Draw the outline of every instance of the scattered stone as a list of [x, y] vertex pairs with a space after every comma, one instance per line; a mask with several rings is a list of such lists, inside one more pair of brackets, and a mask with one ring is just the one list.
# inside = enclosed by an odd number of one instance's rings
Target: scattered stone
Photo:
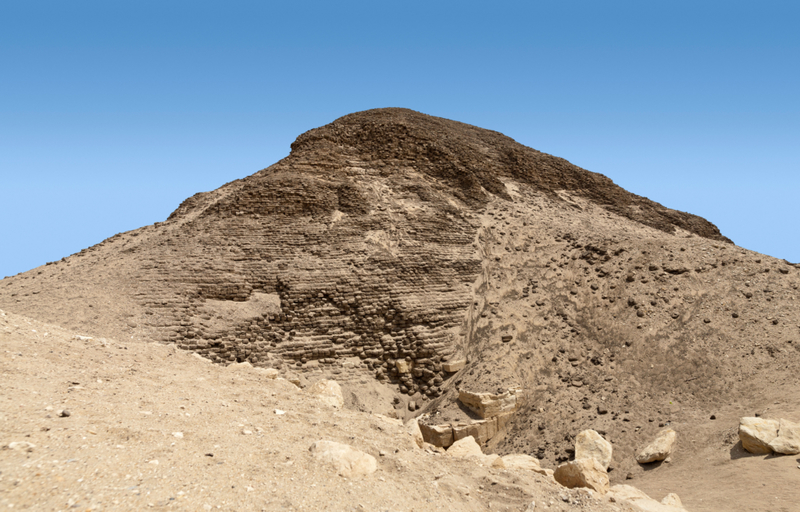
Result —
[[779, 422], [776, 420], [771, 420], [755, 417], [745, 417], [740, 420], [739, 430], [738, 433], [744, 449], [753, 454], [770, 454], [772, 450], [769, 445], [778, 435]]
[[447, 454], [454, 457], [481, 456], [483, 453], [480, 447], [471, 435], [454, 442], [447, 450]]
[[59, 417], [69, 417], [71, 414], [71, 412], [65, 409], [63, 410], [58, 410], [55, 414]]
[[567, 488], [583, 487], [591, 489], [604, 495], [609, 489], [609, 480], [607, 472], [597, 460], [593, 458], [584, 459], [571, 461], [558, 466], [553, 475], [556, 481]]
[[184, 434], [181, 432], [174, 432], [172, 433], [173, 437], [181, 439], [184, 438]]
[[377, 462], [375, 458], [370, 455], [355, 449], [348, 445], [326, 440], [320, 440], [312, 444], [309, 449], [316, 459], [333, 467], [340, 476], [350, 478], [364, 476], [373, 473], [377, 470]]
[[677, 435], [675, 431], [671, 429], [667, 429], [659, 433], [656, 439], [642, 450], [636, 457], [638, 463], [643, 464], [665, 460], [671, 455]]
[[575, 459], [593, 458], [598, 461], [603, 468], [607, 471], [612, 459], [612, 445], [597, 432], [593, 430], [584, 430], [577, 435], [575, 445]]
[[342, 408], [344, 404], [343, 394], [339, 385], [336, 381], [323, 379], [308, 387], [308, 393], [317, 396], [320, 401], [333, 407], [338, 408]]

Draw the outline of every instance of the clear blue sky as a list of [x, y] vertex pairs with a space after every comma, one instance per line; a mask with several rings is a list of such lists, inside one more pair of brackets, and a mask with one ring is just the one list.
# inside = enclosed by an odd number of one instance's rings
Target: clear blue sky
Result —
[[12, 275], [81, 250], [114, 234], [165, 219], [186, 197], [250, 174], [286, 156], [296, 135], [351, 112], [380, 107], [405, 107], [503, 132], [524, 144], [608, 176], [622, 187], [671, 207], [707, 217], [740, 246], [797, 263], [800, 256], [800, 1], [522, 1], [518, 2], [430, 1], [204, 1], [200, 0], [68, 1], [0, 1], [0, 276]]

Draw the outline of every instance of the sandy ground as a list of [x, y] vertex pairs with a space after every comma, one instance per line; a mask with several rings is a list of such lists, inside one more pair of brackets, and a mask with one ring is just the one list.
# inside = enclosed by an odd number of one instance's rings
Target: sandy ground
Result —
[[[631, 510], [625, 505], [609, 503], [583, 490], [569, 490], [536, 473], [482, 467], [476, 463], [417, 448], [403, 428], [391, 420], [365, 412], [333, 409], [284, 379], [270, 379], [255, 369], [216, 366], [171, 346], [150, 343], [123, 345], [111, 339], [81, 339], [73, 332], [0, 311], [0, 447], [20, 441], [35, 444], [31, 451], [0, 449], [0, 510], [140, 510], [150, 508], [171, 508], [177, 510], [363, 510], [373, 511], [478, 510], [526, 510], [534, 502], [536, 510]], [[345, 443], [376, 457], [379, 470], [363, 478], [345, 479], [311, 457], [309, 446], [321, 438]], [[58, 416], [65, 409], [70, 416]]]

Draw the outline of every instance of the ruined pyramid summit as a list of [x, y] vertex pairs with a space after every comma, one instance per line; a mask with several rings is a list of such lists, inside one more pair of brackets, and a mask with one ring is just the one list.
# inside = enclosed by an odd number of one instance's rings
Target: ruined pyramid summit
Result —
[[[244, 362], [302, 373], [322, 372], [340, 380], [369, 376], [423, 406], [433, 422], [469, 421], [469, 413], [455, 405], [458, 388], [496, 392], [521, 388], [525, 397], [506, 433], [492, 440], [501, 451], [504, 442], [555, 459], [566, 457], [570, 431], [582, 425], [607, 422], [606, 431], [621, 438], [634, 432], [617, 424], [635, 402], [645, 412], [638, 432], [663, 422], [670, 413], [653, 405], [665, 387], [685, 393], [730, 393], [745, 375], [741, 353], [764, 328], [781, 356], [797, 362], [797, 328], [781, 320], [779, 307], [796, 291], [798, 271], [794, 266], [738, 248], [705, 219], [670, 209], [621, 189], [607, 178], [522, 145], [499, 133], [403, 109], [379, 109], [351, 114], [298, 136], [288, 157], [252, 175], [185, 200], [164, 222], [121, 234], [52, 264], [0, 281], [0, 308], [115, 339], [168, 341], [221, 364]], [[774, 351], [753, 356], [779, 367]], [[733, 359], [717, 350], [723, 335]], [[563, 408], [538, 412], [557, 399]]]

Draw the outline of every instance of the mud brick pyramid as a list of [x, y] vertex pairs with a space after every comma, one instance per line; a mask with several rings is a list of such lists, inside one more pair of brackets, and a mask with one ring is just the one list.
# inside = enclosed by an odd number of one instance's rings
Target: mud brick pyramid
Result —
[[[609, 437], [633, 436], [633, 426], [621, 424], [629, 416], [643, 433], [665, 421], [670, 411], [661, 406], [666, 390], [689, 394], [713, 390], [721, 396], [734, 390], [750, 372], [742, 366], [752, 350], [760, 368], [781, 368], [797, 361], [797, 327], [780, 315], [796, 314], [797, 269], [793, 265], [737, 248], [710, 222], [625, 191], [606, 178], [520, 144], [499, 133], [403, 109], [378, 109], [348, 115], [298, 136], [288, 157], [250, 176], [186, 199], [165, 221], [117, 235], [79, 253], [0, 282], [0, 308], [116, 339], [169, 341], [221, 364], [248, 361], [257, 366], [308, 371], [368, 374], [425, 403], [425, 410], [439, 422], [470, 419], [456, 405], [457, 388], [499, 393], [518, 386], [526, 396], [508, 433], [492, 442], [558, 459], [566, 458], [572, 429], [608, 420]], [[641, 417], [626, 412], [634, 401], [642, 407]], [[461, 361], [467, 365], [457, 373], [445, 372]]]

